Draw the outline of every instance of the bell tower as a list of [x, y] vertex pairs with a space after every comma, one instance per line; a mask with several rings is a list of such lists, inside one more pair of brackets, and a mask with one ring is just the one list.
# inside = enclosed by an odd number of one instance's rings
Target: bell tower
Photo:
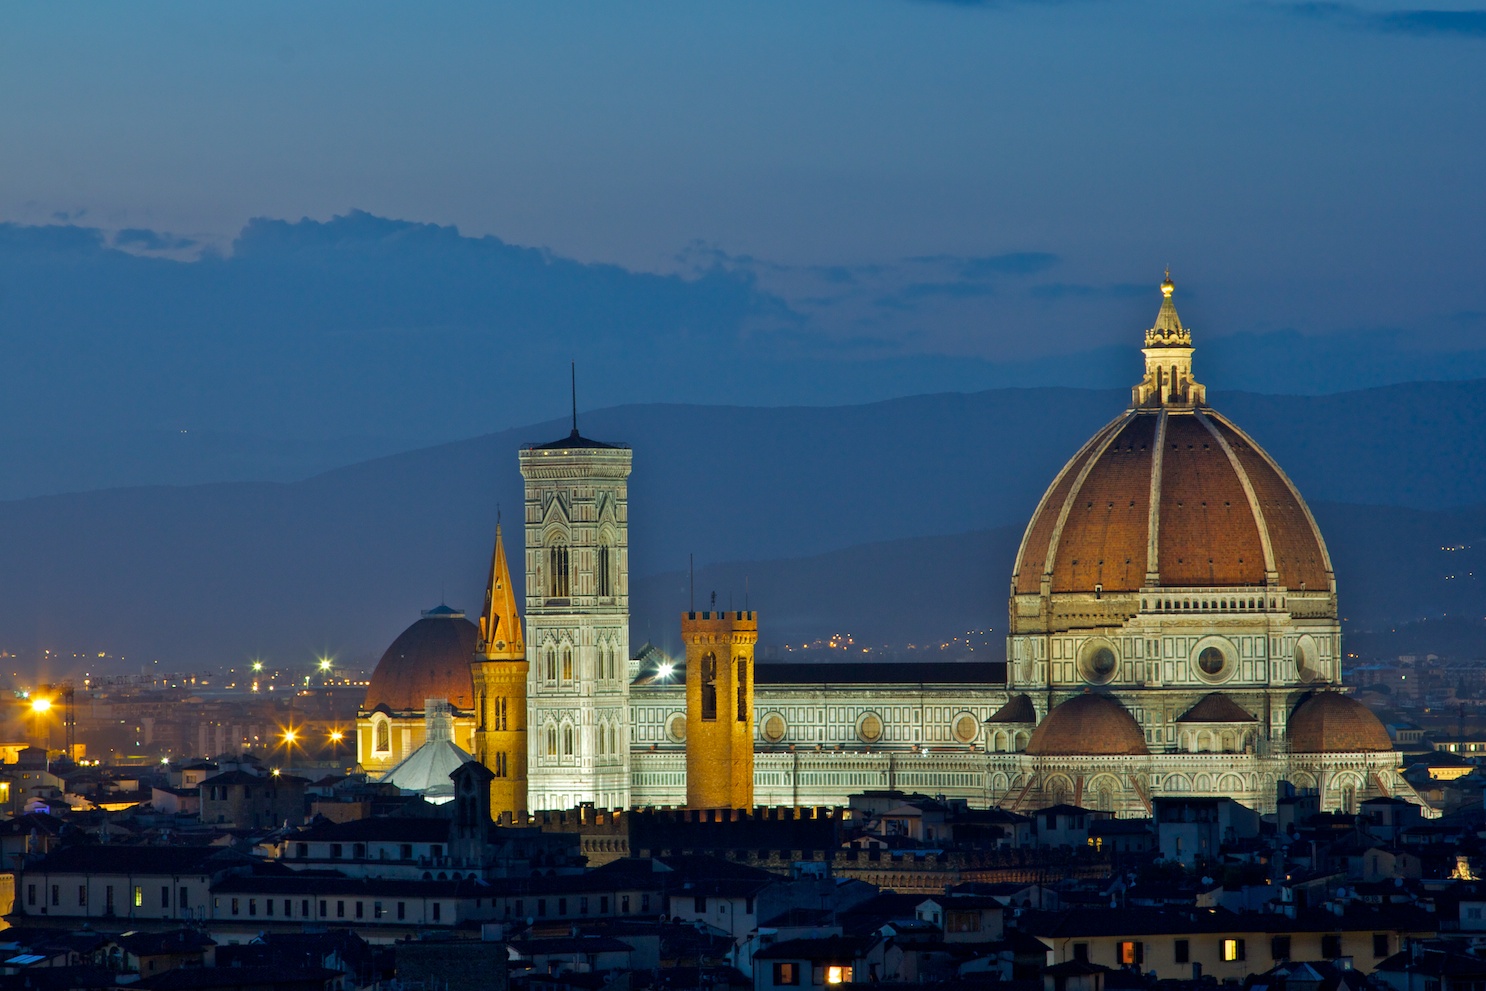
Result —
[[476, 759], [489, 771], [490, 810], [496, 815], [510, 813], [515, 824], [523, 824], [528, 811], [527, 728], [527, 688], [528, 666], [522, 625], [510, 579], [500, 525], [498, 521], [489, 579], [479, 626], [479, 636], [471, 670], [475, 691], [476, 723]]
[[528, 671], [527, 678], [530, 807], [534, 810], [568, 809], [587, 802], [601, 809], [628, 808], [630, 803], [629, 698], [630, 679], [627, 485], [633, 453], [625, 446], [591, 440], [578, 433], [575, 413], [572, 434], [558, 441], [524, 448], [518, 457], [525, 484], [525, 573]]
[[688, 808], [753, 808], [754, 762], [754, 652], [758, 634], [756, 611], [721, 612], [690, 611], [682, 615], [682, 636], [686, 652], [686, 774]]

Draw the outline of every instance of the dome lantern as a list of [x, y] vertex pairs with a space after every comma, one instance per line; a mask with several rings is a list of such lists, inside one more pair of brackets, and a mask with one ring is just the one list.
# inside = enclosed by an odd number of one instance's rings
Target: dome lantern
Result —
[[1206, 406], [1205, 387], [1194, 380], [1191, 367], [1193, 350], [1190, 329], [1183, 327], [1172, 300], [1175, 287], [1168, 270], [1160, 287], [1163, 298], [1155, 323], [1145, 333], [1143, 353], [1145, 357], [1145, 378], [1132, 389], [1132, 404], [1137, 407], [1148, 406]]

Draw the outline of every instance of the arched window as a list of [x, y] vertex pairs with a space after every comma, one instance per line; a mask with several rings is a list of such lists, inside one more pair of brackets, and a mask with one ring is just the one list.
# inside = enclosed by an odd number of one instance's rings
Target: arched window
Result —
[[546, 681], [551, 682], [557, 681], [557, 653], [555, 647], [549, 645], [546, 649], [544, 657], [545, 661], [545, 670], [544, 675]]
[[565, 644], [562, 651], [562, 682], [570, 682], [573, 680], [573, 655], [571, 646]]
[[556, 538], [548, 545], [548, 598], [569, 598], [570, 592], [569, 549], [567, 543], [561, 538]]
[[747, 659], [739, 659], [737, 663], [736, 681], [737, 697], [736, 721], [749, 722], [747, 700], [748, 678]]
[[701, 659], [701, 703], [702, 713], [700, 717], [704, 720], [711, 721], [717, 719], [717, 660], [714, 653], [708, 653]]
[[571, 757], [574, 755], [574, 733], [572, 725], [565, 725], [563, 728], [563, 757]]
[[597, 558], [598, 562], [597, 577], [597, 594], [601, 597], [610, 597], [614, 595], [613, 586], [612, 555], [610, 545], [606, 542], [599, 545]]
[[507, 700], [504, 696], [493, 700], [492, 723], [491, 730], [496, 731], [507, 731]]
[[547, 757], [555, 757], [557, 754], [557, 730], [555, 725], [549, 724], [546, 735], [546, 747], [545, 752]]
[[374, 751], [381, 753], [390, 753], [391, 749], [390, 736], [390, 722], [385, 717], [376, 721], [374, 725]]

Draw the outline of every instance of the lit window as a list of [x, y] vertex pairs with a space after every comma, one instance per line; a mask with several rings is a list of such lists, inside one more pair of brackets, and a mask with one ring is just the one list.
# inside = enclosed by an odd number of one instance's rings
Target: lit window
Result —
[[847, 983], [851, 983], [853, 979], [852, 971], [852, 967], [848, 966], [831, 965], [827, 967], [826, 974], [826, 983], [833, 985]]
[[1245, 959], [1244, 944], [1243, 939], [1224, 939], [1222, 943], [1222, 959], [1227, 962], [1241, 961]]

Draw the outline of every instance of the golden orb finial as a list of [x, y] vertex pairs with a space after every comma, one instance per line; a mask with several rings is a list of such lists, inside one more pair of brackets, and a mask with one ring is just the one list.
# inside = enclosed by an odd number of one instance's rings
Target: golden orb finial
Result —
[[1169, 267], [1166, 268], [1164, 280], [1160, 286], [1163, 297], [1170, 298], [1174, 290], [1174, 284], [1170, 277]]

